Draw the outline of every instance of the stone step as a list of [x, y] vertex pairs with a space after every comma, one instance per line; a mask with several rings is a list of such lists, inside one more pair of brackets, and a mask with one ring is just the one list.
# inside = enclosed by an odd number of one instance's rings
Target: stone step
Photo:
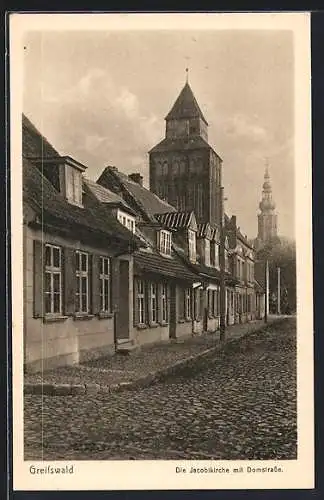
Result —
[[117, 344], [116, 351], [117, 354], [129, 355], [136, 352], [139, 348], [139, 346], [134, 344], [133, 341], [128, 341], [130, 342], [126, 342], [119, 344]]

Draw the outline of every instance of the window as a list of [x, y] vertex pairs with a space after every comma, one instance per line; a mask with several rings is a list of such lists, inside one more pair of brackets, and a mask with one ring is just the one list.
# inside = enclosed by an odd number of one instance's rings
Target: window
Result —
[[117, 217], [118, 221], [123, 225], [129, 230], [134, 233], [135, 231], [135, 222], [134, 218], [125, 213], [118, 210]]
[[191, 318], [192, 304], [191, 293], [191, 289], [189, 288], [185, 290], [185, 317], [186, 319], [190, 319]]
[[229, 269], [229, 263], [228, 252], [225, 248], [224, 252], [225, 254], [225, 271], [228, 271]]
[[145, 324], [146, 319], [145, 308], [145, 286], [144, 281], [140, 280], [138, 281], [137, 282], [137, 303], [138, 319], [138, 323], [141, 324]]
[[157, 323], [157, 284], [153, 283], [151, 283], [150, 290], [150, 306], [151, 322], [153, 323]]
[[205, 264], [206, 266], [210, 266], [210, 240], [206, 239], [205, 240]]
[[82, 204], [82, 176], [81, 172], [76, 169], [66, 165], [65, 170], [66, 192], [66, 196], [69, 202], [74, 203], [80, 205]]
[[178, 161], [174, 161], [173, 165], [172, 166], [172, 172], [174, 176], [178, 176], [179, 174], [179, 163]]
[[188, 230], [188, 239], [189, 257], [190, 261], [195, 262], [196, 260], [196, 235], [194, 231], [190, 230]]
[[167, 286], [166, 284], [162, 284], [161, 289], [161, 319], [162, 323], [166, 323], [168, 318], [167, 317]]
[[168, 163], [165, 161], [164, 160], [162, 167], [162, 176], [165, 177], [168, 175]]
[[61, 252], [61, 248], [59, 247], [47, 244], [45, 247], [45, 283], [44, 287], [45, 299], [45, 314], [62, 314], [62, 271]]
[[165, 255], [171, 255], [171, 233], [167, 231], [161, 230], [160, 233], [160, 252]]
[[111, 312], [111, 280], [110, 263], [110, 259], [106, 257], [100, 257], [100, 272], [99, 276], [100, 282], [100, 308], [102, 312]]
[[182, 160], [180, 163], [180, 175], [184, 175], [186, 172], [186, 162]]
[[158, 195], [161, 199], [166, 200], [168, 197], [168, 186], [166, 183], [160, 182], [162, 183], [159, 183], [157, 190]]
[[184, 193], [180, 193], [177, 197], [177, 207], [179, 211], [185, 211], [186, 209], [186, 197]]
[[84, 252], [78, 251], [76, 253], [76, 278], [77, 282], [76, 289], [76, 312], [81, 313], [89, 313], [89, 269], [88, 254]]
[[214, 249], [215, 255], [215, 267], [219, 268], [219, 246], [216, 242], [215, 245]]
[[198, 183], [194, 184], [194, 206], [198, 217], [202, 217], [203, 215], [203, 187], [201, 183]]

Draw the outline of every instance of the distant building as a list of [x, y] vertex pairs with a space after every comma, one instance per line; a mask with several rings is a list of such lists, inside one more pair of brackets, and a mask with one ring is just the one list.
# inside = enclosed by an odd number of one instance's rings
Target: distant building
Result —
[[275, 212], [276, 205], [272, 197], [272, 189], [268, 167], [266, 167], [262, 192], [262, 198], [259, 204], [260, 212], [258, 215], [258, 233], [256, 241], [256, 246], [259, 247], [265, 244], [276, 241], [278, 239], [277, 224], [277, 215]]

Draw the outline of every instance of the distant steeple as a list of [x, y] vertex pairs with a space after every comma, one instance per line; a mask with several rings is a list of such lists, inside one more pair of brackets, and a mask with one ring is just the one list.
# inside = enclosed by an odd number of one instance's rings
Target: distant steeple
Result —
[[262, 189], [262, 198], [259, 204], [260, 212], [258, 216], [258, 239], [264, 242], [269, 241], [277, 237], [277, 214], [273, 211], [275, 211], [276, 206], [272, 198], [272, 188], [270, 178], [268, 162], [266, 162], [264, 178]]

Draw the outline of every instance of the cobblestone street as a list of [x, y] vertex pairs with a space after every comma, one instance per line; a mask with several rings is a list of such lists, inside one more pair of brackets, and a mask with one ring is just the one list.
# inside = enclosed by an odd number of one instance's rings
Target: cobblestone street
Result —
[[216, 352], [214, 358], [198, 362], [194, 368], [186, 369], [160, 383], [139, 390], [106, 394], [102, 393], [77, 396], [55, 396], [25, 395], [25, 460], [43, 460], [168, 459], [293, 459], [297, 457], [296, 410], [296, 323], [294, 318], [289, 318], [260, 332], [255, 332], [225, 346], [224, 350]]

